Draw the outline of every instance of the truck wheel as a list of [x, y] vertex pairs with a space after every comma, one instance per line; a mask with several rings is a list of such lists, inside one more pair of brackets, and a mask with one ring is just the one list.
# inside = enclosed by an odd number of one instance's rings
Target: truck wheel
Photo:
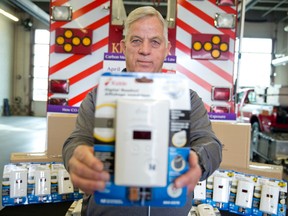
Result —
[[256, 146], [259, 140], [259, 135], [260, 129], [259, 124], [258, 122], [254, 122], [252, 125], [252, 134], [251, 132], [252, 143], [254, 146], [255, 147], [256, 147], [255, 144]]

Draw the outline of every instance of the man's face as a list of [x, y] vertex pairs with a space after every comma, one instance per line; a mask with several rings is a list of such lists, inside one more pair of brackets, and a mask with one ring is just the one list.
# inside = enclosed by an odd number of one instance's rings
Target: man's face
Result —
[[149, 17], [149, 16], [140, 19], [131, 24], [128, 34], [126, 36], [126, 43], [123, 39], [120, 43], [123, 51], [126, 58], [126, 67], [127, 71], [132, 72], [161, 72], [162, 67], [164, 59], [168, 55], [170, 48], [170, 43], [166, 46], [164, 37], [163, 32], [163, 27], [157, 17]]

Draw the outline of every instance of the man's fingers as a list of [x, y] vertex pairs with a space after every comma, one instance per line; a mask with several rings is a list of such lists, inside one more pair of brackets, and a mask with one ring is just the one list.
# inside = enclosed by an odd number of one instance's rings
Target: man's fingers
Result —
[[73, 180], [73, 185], [80, 188], [87, 194], [91, 194], [97, 190], [103, 190], [105, 187], [105, 183], [104, 181], [100, 181], [92, 180], [85, 179], [76, 175], [73, 173], [70, 174], [70, 175]]
[[69, 160], [70, 173], [74, 173], [75, 175], [80, 176], [83, 178], [89, 179], [92, 180], [97, 180], [108, 181], [109, 179], [109, 175], [107, 172], [103, 171], [100, 172], [93, 169], [85, 164], [81, 163], [81, 161], [80, 161], [75, 158], [71, 158], [70, 162]]
[[94, 148], [83, 145], [81, 146], [79, 146], [75, 149], [73, 154], [77, 160], [78, 160], [82, 163], [94, 170], [97, 171], [102, 171], [103, 169], [103, 163], [98, 159], [94, 156], [93, 151], [93, 149]]
[[201, 176], [202, 172], [200, 167], [198, 163], [198, 157], [196, 153], [192, 151], [190, 153], [189, 159], [189, 163], [190, 167], [188, 171], [184, 174], [177, 178], [174, 183], [176, 188], [181, 188], [187, 186], [189, 192], [193, 191]]

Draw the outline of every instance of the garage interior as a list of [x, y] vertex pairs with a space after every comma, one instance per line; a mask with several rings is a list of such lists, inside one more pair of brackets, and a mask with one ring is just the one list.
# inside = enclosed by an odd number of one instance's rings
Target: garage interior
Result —
[[[31, 42], [33, 29], [39, 28], [49, 30], [50, 14], [50, 0], [4, 0], [0, 3], [0, 7], [7, 8], [14, 13], [21, 17], [21, 22], [17, 27], [13, 27], [15, 34], [15, 40], [18, 40], [18, 44], [10, 43], [12, 51], [8, 53], [9, 60], [14, 58], [23, 64], [17, 66], [15, 62], [8, 67], [9, 71], [9, 77], [0, 79], [0, 82], [12, 84], [8, 87], [11, 91], [7, 93], [7, 88], [1, 91], [6, 93], [0, 96], [0, 105], [1, 109], [0, 124], [0, 143], [1, 147], [0, 156], [0, 172], [2, 176], [4, 166], [10, 162], [12, 152], [18, 154], [27, 152], [40, 155], [48, 149], [49, 143], [47, 143], [48, 132], [47, 117], [46, 106], [47, 108], [47, 101], [34, 101], [32, 93], [33, 74], [31, 74], [31, 60], [29, 51]], [[288, 0], [238, 0], [237, 35], [238, 38], [273, 38], [273, 47], [272, 60], [276, 60], [272, 67], [269, 79], [270, 84], [277, 85], [288, 86], [288, 74], [287, 70], [288, 54]], [[140, 5], [156, 5], [155, 1], [143, 1], [123, 0], [127, 13]], [[160, 10], [165, 16], [166, 12], [167, 0], [161, 0], [158, 6]], [[13, 113], [5, 113], [5, 106], [4, 99], [9, 98]], [[283, 179], [288, 181], [286, 169], [283, 173]], [[11, 57], [13, 52], [20, 52], [18, 51], [22, 50], [20, 54]], [[0, 53], [1, 59], [6, 59], [5, 53]], [[0, 203], [0, 216], [3, 208], [1, 198]], [[56, 151], [51, 148], [47, 151]], [[256, 25], [259, 28], [254, 31]], [[0, 16], [0, 27], [2, 18]], [[245, 12], [241, 12], [244, 8]]]

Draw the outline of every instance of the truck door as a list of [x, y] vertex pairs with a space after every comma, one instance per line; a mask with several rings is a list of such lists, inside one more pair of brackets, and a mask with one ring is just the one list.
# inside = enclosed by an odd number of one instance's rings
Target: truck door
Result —
[[241, 101], [241, 103], [239, 107], [241, 121], [246, 123], [250, 123], [251, 116], [253, 115], [253, 111], [254, 113], [255, 111], [256, 95], [254, 91], [255, 90], [247, 90], [247, 92], [244, 92], [243, 97]]

